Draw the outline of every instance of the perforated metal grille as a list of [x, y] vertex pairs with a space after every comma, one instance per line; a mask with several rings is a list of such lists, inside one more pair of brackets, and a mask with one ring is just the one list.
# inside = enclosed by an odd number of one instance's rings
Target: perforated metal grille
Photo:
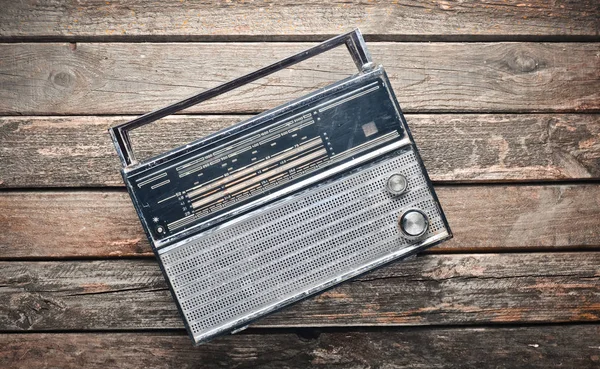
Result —
[[[160, 256], [184, 315], [194, 336], [200, 336], [213, 330], [237, 324], [261, 310], [336, 279], [350, 271], [365, 267], [374, 261], [410, 245], [411, 241], [402, 237], [397, 222], [399, 214], [410, 208], [420, 209], [429, 217], [430, 225], [424, 239], [446, 231], [438, 207], [433, 199], [413, 152], [409, 151], [398, 156], [390, 158], [344, 178], [283, 201], [241, 221], [214, 231], [193, 241], [170, 250]], [[408, 180], [408, 192], [400, 196], [392, 196], [386, 190], [386, 181], [390, 174], [400, 171]]]

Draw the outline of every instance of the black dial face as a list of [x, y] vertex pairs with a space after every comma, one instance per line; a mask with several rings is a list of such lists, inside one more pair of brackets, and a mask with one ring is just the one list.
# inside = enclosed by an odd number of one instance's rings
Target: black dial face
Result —
[[334, 94], [301, 106], [286, 114], [261, 123], [249, 129], [241, 130], [223, 139], [190, 151], [184, 155], [144, 170], [138, 170], [127, 178], [141, 213], [153, 238], [157, 240], [180, 232], [191, 227], [200, 227], [213, 219], [226, 220], [233, 209], [241, 205], [250, 203], [273, 192], [280, 188], [313, 176], [330, 167], [352, 159], [383, 145], [401, 139], [404, 135], [400, 118], [386, 84], [382, 78], [374, 78], [338, 91]]

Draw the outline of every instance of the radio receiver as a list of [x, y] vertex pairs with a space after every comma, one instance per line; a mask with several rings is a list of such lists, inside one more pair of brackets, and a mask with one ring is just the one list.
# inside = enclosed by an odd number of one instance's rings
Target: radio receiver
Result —
[[[198, 344], [217, 335], [241, 329], [252, 321], [287, 305], [396, 259], [404, 258], [451, 237], [451, 232], [383, 67], [374, 65], [359, 30], [333, 38], [303, 52], [217, 87], [110, 129], [110, 133], [123, 166], [122, 173], [128, 191], [192, 339]], [[343, 44], [347, 46], [359, 73], [209, 136], [142, 162], [135, 160], [129, 136], [129, 131], [261, 78]]]

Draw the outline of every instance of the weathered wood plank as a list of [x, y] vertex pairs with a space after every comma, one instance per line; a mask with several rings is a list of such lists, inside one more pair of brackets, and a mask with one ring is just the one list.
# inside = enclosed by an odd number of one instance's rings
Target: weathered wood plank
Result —
[[[408, 115], [407, 117], [431, 178], [436, 181], [510, 181], [600, 178], [600, 114], [518, 114], [514, 115], [462, 114]], [[120, 165], [107, 132], [108, 127], [128, 120], [132, 117], [0, 117], [0, 139], [4, 143], [0, 149], [0, 187], [66, 187], [89, 186], [124, 186], [119, 171]], [[249, 116], [175, 116], [133, 132], [134, 147], [141, 158], [149, 157], [190, 142], [198, 138], [241, 121]]]
[[[377, 325], [440, 325], [495, 323], [596, 322], [600, 320], [600, 293], [597, 289], [600, 277], [600, 252], [580, 252], [576, 253], [485, 254], [429, 255], [401, 263], [395, 263], [287, 308], [254, 323], [253, 327], [299, 327]], [[0, 262], [0, 330], [25, 330], [150, 329], [179, 328], [183, 325], [155, 260], [104, 260], [100, 261], [24, 262]]]
[[580, 35], [599, 36], [598, 5], [594, 0], [549, 2], [539, 0], [479, 1], [470, 0], [457, 2], [431, 1], [417, 3], [406, 1], [379, 1], [375, 2], [343, 1], [325, 2], [314, 0], [299, 4], [292, 1], [266, 2], [214, 2], [146, 1], [117, 1], [79, 2], [74, 0], [48, 1], [31, 0], [6, 3], [0, 16], [0, 36], [5, 38], [14, 37], [114, 37], [146, 36], [143, 40], [155, 36], [176, 36], [180, 39], [190, 40], [258, 38], [262, 39], [311, 38], [341, 33], [349, 27], [359, 27], [365, 32], [379, 38], [405, 39], [420, 35], [496, 35], [505, 37], [539, 35]]
[[[582, 248], [594, 249], [600, 247], [600, 185], [505, 186], [495, 185], [491, 186], [461, 186], [455, 187], [437, 186], [436, 190], [454, 234], [454, 239], [435, 248], [430, 252], [505, 250], [536, 250]], [[24, 192], [0, 192], [0, 223], [4, 226], [0, 236], [0, 255], [4, 258], [30, 258], [149, 256], [151, 251], [129, 198], [125, 192], [108, 191]]]
[[115, 366], [122, 368], [152, 368], [156, 367], [183, 368], [209, 367], [214, 368], [329, 368], [333, 366], [348, 368], [390, 367], [397, 368], [477, 368], [490, 367], [513, 368], [591, 368], [599, 365], [600, 328], [596, 325], [571, 325], [567, 326], [535, 326], [524, 328], [500, 328], [404, 329], [360, 332], [324, 332], [311, 338], [302, 338], [292, 333], [264, 334], [241, 334], [219, 338], [199, 347], [192, 347], [187, 336], [180, 334], [151, 333], [63, 334], [0, 334], [0, 363], [5, 362], [4, 368], [103, 368]]
[[[122, 114], [145, 113], [240, 76], [315, 44], [295, 43], [93, 43], [64, 44], [60, 43], [0, 44], [0, 113], [25, 115], [48, 114]], [[402, 107], [408, 112], [560, 112], [600, 111], [600, 43], [389, 43], [370, 43], [374, 60], [385, 65]], [[190, 109], [194, 112], [215, 113], [240, 113], [261, 111], [274, 107], [353, 73], [354, 66], [345, 49], [340, 48]]]

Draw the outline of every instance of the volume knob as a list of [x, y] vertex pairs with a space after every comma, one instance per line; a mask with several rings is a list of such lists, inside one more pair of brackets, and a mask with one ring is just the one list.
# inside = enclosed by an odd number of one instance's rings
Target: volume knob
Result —
[[387, 188], [389, 192], [393, 195], [401, 195], [407, 190], [408, 184], [406, 177], [398, 173], [394, 173], [388, 178], [387, 183]]
[[399, 220], [399, 226], [402, 233], [408, 237], [415, 238], [422, 236], [427, 230], [429, 225], [429, 221], [426, 215], [422, 212], [418, 210], [413, 209], [407, 211], [402, 214]]

